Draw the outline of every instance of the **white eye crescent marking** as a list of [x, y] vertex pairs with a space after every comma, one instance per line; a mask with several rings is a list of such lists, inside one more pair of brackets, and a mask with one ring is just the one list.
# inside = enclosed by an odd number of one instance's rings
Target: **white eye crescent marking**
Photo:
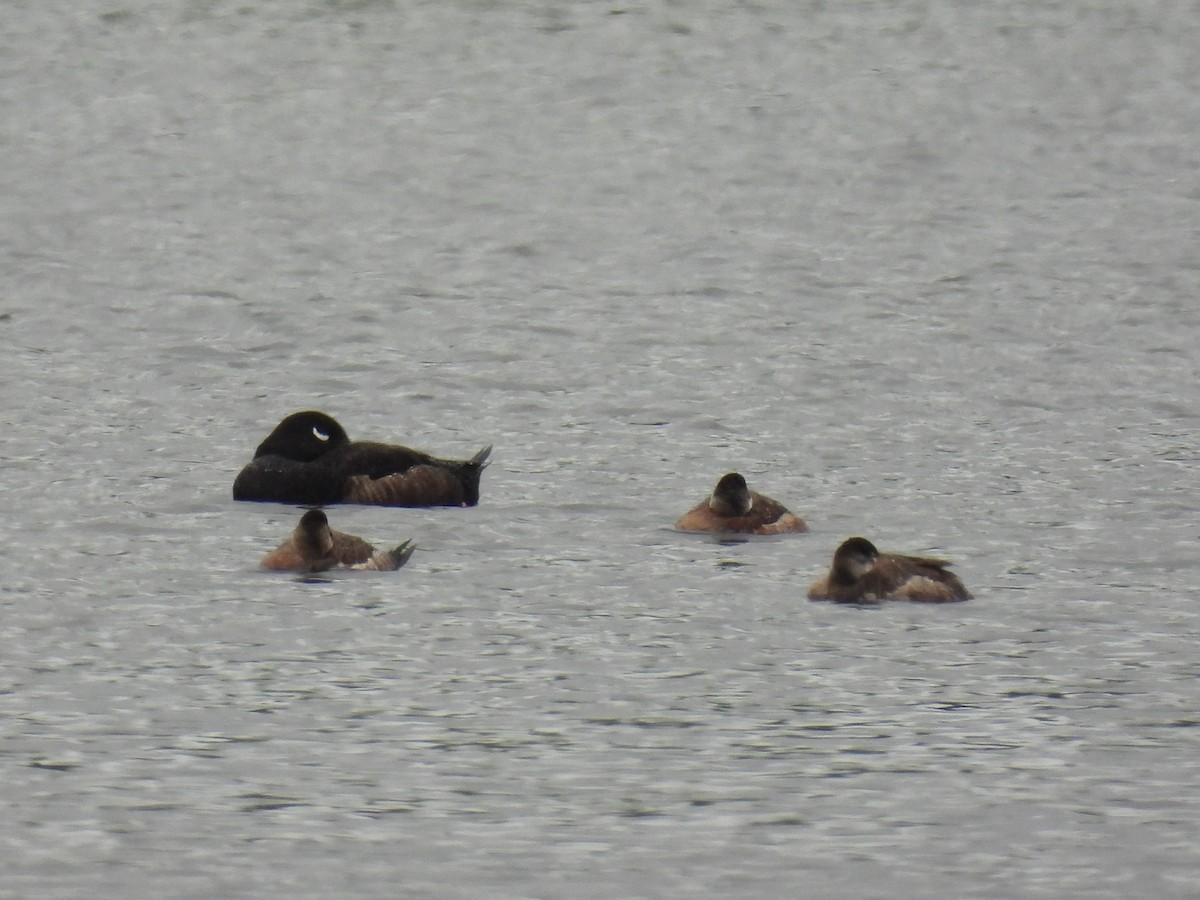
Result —
[[329, 440], [329, 435], [320, 431], [318, 428], [314, 427], [312, 430], [313, 435], [319, 440], [325, 442]]

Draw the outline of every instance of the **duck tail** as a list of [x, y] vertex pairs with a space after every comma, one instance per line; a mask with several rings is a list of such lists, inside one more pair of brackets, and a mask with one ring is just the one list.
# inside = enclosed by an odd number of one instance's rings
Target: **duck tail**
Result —
[[460, 466], [458, 476], [462, 484], [464, 493], [463, 506], [474, 506], [478, 504], [480, 479], [484, 468], [486, 468], [493, 446], [489, 444]]
[[386, 556], [393, 562], [392, 569], [398, 569], [405, 565], [411, 557], [416, 548], [416, 546], [411, 539], [405, 541], [393, 549], [386, 552]]
[[374, 553], [371, 558], [359, 566], [353, 566], [364, 570], [383, 571], [394, 571], [404, 566], [411, 557], [415, 549], [412, 540], [407, 540], [393, 549]]

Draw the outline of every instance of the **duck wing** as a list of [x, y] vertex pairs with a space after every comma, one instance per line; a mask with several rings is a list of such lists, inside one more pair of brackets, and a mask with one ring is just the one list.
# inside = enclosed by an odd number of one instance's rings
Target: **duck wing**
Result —
[[944, 559], [887, 554], [881, 554], [864, 578], [879, 595], [924, 602], [947, 602], [970, 599], [971, 595], [958, 577], [946, 568], [951, 564]]
[[354, 566], [365, 562], [371, 558], [374, 552], [374, 546], [361, 537], [330, 529], [333, 540], [331, 554], [340, 566]]
[[480, 478], [492, 449], [489, 444], [468, 461], [444, 460], [405, 447], [377, 444], [359, 444], [347, 449], [338, 463], [344, 477], [344, 493], [342, 498], [345, 502], [410, 507], [449, 506], [473, 506], [478, 503]]

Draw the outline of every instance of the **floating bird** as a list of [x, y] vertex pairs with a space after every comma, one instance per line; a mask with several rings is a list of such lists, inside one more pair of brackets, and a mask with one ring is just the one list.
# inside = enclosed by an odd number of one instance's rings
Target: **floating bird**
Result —
[[475, 506], [479, 501], [479, 479], [492, 449], [491, 444], [466, 461], [440, 459], [407, 447], [375, 442], [351, 441], [338, 421], [319, 411], [301, 411], [284, 418], [258, 447], [253, 460], [238, 474], [233, 487], [234, 500], [268, 501], [312, 505], [350, 503], [413, 507], [446, 506]]
[[678, 519], [674, 527], [679, 531], [721, 533], [734, 533], [764, 535], [803, 533], [809, 530], [805, 522], [789, 511], [779, 502], [767, 496], [750, 490], [743, 476], [737, 473], [728, 473], [721, 478], [710, 496]]
[[335, 567], [359, 570], [390, 571], [398, 569], [408, 561], [415, 548], [412, 541], [406, 541], [391, 550], [377, 552], [372, 545], [360, 537], [330, 529], [325, 511], [313, 508], [304, 514], [290, 537], [274, 550], [266, 555], [260, 563], [263, 568], [311, 573], [321, 572]]
[[812, 585], [808, 595], [810, 599], [854, 603], [873, 603], [889, 600], [906, 600], [937, 603], [968, 600], [971, 595], [957, 576], [946, 568], [951, 563], [940, 559], [880, 553], [870, 541], [861, 537], [850, 537], [835, 550], [830, 571]]

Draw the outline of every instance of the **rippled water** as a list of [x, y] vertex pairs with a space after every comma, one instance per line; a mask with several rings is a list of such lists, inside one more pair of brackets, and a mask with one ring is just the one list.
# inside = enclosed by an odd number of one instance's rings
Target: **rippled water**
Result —
[[[820, 897], [1184, 897], [1194, 892], [1200, 768], [1196, 522], [1200, 73], [1196, 3], [1011, 4], [982, 10], [947, 4], [146, 3], [121, 4], [17, 5], [0, 24], [3, 294], [0, 311], [5, 576], [0, 591], [1, 896]], [[354, 437], [398, 440], [451, 457], [496, 444], [476, 510], [331, 509], [332, 524], [387, 545], [412, 536], [421, 548], [405, 571], [300, 582], [255, 567], [296, 521], [292, 507], [231, 502], [231, 479], [276, 419], [306, 406], [336, 414]], [[885, 548], [950, 555], [977, 599], [949, 607], [840, 608], [803, 599], [840, 539], [858, 532]], [[730, 468], [808, 519], [812, 535], [723, 544], [668, 528]]]

